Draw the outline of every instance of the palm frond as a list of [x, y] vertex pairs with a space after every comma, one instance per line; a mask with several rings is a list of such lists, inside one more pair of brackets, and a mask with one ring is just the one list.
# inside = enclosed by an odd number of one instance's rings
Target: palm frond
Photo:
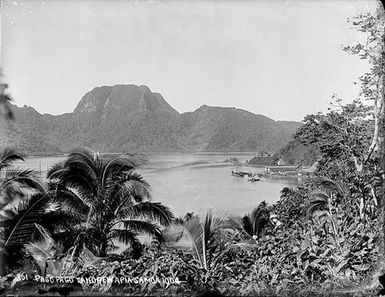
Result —
[[120, 242], [127, 245], [127, 244], [131, 244], [134, 242], [140, 243], [139, 242], [138, 237], [137, 239], [138, 234], [130, 230], [124, 229], [115, 229], [111, 231], [109, 235], [109, 238], [118, 240]]
[[208, 269], [210, 262], [210, 256], [209, 250], [221, 244], [220, 240], [223, 231], [227, 229], [233, 229], [234, 224], [230, 223], [230, 218], [225, 215], [213, 215], [211, 211], [207, 211], [202, 222], [197, 218], [193, 218], [188, 221], [185, 225], [185, 231], [191, 242], [194, 256], [198, 261], [204, 269]]
[[58, 182], [60, 186], [65, 187], [78, 187], [76, 188], [82, 187], [86, 191], [91, 193], [95, 195], [97, 191], [98, 183], [98, 177], [92, 172], [86, 168], [77, 167], [75, 166], [71, 166], [67, 164], [65, 168], [58, 169], [57, 171], [52, 171], [49, 176], [50, 180]]
[[42, 181], [38, 178], [37, 173], [32, 170], [28, 169], [23, 169], [13, 168], [7, 170], [3, 179], [2, 178], [1, 186], [5, 191], [8, 195], [19, 194], [24, 192], [25, 190], [39, 192], [43, 192], [46, 190], [45, 186]]
[[202, 224], [198, 218], [193, 218], [187, 222], [185, 226], [186, 234], [189, 237], [192, 248], [193, 254], [196, 259], [201, 265], [203, 268], [207, 269], [207, 263], [206, 259], [207, 245], [205, 245], [206, 240], [204, 238], [204, 234], [203, 236], [204, 229], [202, 225]]
[[96, 184], [98, 182], [99, 174], [99, 164], [93, 164], [94, 168], [90, 167], [85, 161], [81, 160], [74, 159], [70, 159], [66, 161], [66, 165], [69, 170], [69, 173], [73, 176], [81, 176], [91, 182], [91, 181]]
[[11, 245], [18, 243], [24, 243], [30, 240], [33, 233], [35, 227], [34, 223], [39, 223], [44, 215], [49, 203], [49, 197], [44, 194], [35, 194], [25, 201], [21, 201], [17, 210], [14, 218], [5, 220], [7, 227], [5, 231], [4, 246]]
[[83, 193], [82, 189], [76, 189], [66, 188], [63, 190], [58, 190], [49, 192], [52, 196], [52, 203], [59, 203], [62, 210], [68, 212], [77, 213], [81, 216], [88, 212], [90, 207], [93, 201], [92, 201], [91, 197], [88, 197], [87, 193]]
[[135, 173], [126, 173], [122, 178], [120, 185], [122, 188], [124, 195], [128, 194], [131, 195], [136, 202], [141, 202], [145, 199], [150, 199], [151, 197], [149, 190], [149, 185], [139, 174]]
[[51, 191], [56, 191], [59, 199], [62, 195], [65, 199], [83, 201], [82, 202], [89, 206], [94, 202], [94, 197], [97, 193], [97, 185], [94, 184], [92, 180], [90, 180], [85, 176], [78, 174], [79, 173], [74, 174], [70, 169], [66, 168], [52, 173], [48, 178], [51, 178], [50, 185]]
[[[252, 229], [251, 235], [255, 235], [259, 236], [268, 221], [269, 215], [270, 214], [265, 201], [263, 201], [257, 206], [259, 207], [255, 207], [250, 215], [246, 215], [244, 218], [245, 220], [245, 224], [251, 223], [251, 231]], [[245, 217], [248, 216], [249, 218], [249, 222], [246, 222], [247, 219]], [[250, 226], [246, 226], [249, 230], [250, 232]]]
[[211, 211], [209, 210], [205, 215], [203, 222], [203, 225], [207, 235], [211, 236], [214, 232], [219, 231], [228, 227], [227, 223], [230, 217], [225, 214], [217, 214], [213, 215]]
[[63, 170], [68, 170], [65, 167], [65, 162], [63, 161], [56, 163], [49, 168], [47, 172], [47, 179], [52, 180], [50, 179], [54, 179], [57, 177], [54, 175], [58, 175]]
[[254, 225], [249, 215], [242, 216], [241, 223], [246, 234], [248, 234], [250, 236], [256, 235], [254, 233]]
[[[229, 216], [223, 223], [223, 229], [229, 229], [238, 231], [245, 232], [245, 229], [243, 223], [243, 219], [245, 216], [244, 217], [234, 216]], [[251, 226], [251, 224], [249, 221], [249, 226]]]
[[163, 237], [165, 242], [174, 246], [177, 246], [182, 238], [186, 229], [184, 225], [179, 223], [174, 223], [169, 226], [165, 228], [162, 232]]
[[162, 234], [157, 225], [147, 221], [131, 219], [132, 220], [122, 220], [125, 229], [127, 229], [140, 234], [141, 233], [146, 234], [157, 237], [158, 239], [162, 239]]
[[143, 164], [146, 161], [137, 154], [126, 154], [110, 158], [104, 161], [104, 164], [102, 174], [102, 185], [104, 186], [108, 177], [115, 175], [120, 175], [123, 173], [129, 172]]
[[131, 215], [131, 217], [142, 217], [154, 222], [158, 223], [163, 226], [169, 226], [172, 222], [174, 220], [174, 216], [169, 208], [163, 205], [159, 202], [153, 202], [147, 201], [143, 202], [127, 207], [128, 215]]
[[70, 212], [66, 210], [59, 209], [58, 210], [49, 212], [45, 214], [43, 218], [40, 221], [42, 225], [47, 226], [51, 232], [56, 233], [63, 230], [72, 230], [73, 227], [79, 224], [85, 220], [85, 216], [80, 214], [75, 211]]
[[134, 259], [138, 258], [142, 255], [143, 249], [143, 245], [142, 245], [137, 237], [137, 234], [128, 230], [120, 229], [116, 229], [112, 231], [110, 235], [112, 239], [115, 239], [124, 244], [127, 245], [129, 244], [131, 247], [131, 255]]
[[99, 160], [98, 153], [90, 149], [83, 147], [79, 147], [72, 149], [69, 154], [66, 163], [66, 165], [70, 164], [67, 162], [76, 161], [80, 161], [84, 164], [94, 172], [96, 173], [97, 172], [96, 168], [96, 164]]
[[329, 196], [325, 193], [320, 191], [315, 191], [311, 193], [311, 195], [314, 199], [310, 201], [309, 202], [306, 208], [306, 215], [308, 218], [312, 216], [316, 211], [328, 209]]
[[7, 168], [11, 166], [13, 162], [18, 161], [24, 161], [24, 158], [14, 150], [10, 148], [7, 148], [3, 150], [0, 156], [0, 170]]
[[[77, 228], [79, 232], [88, 238], [92, 238], [93, 243], [84, 243], [98, 253], [104, 255], [111, 246], [111, 242], [106, 242], [107, 234], [112, 228], [124, 226], [126, 231], [130, 231], [134, 233], [146, 233], [161, 239], [160, 225], [168, 226], [174, 218], [170, 210], [159, 203], [150, 204], [142, 202], [150, 199], [149, 185], [140, 174], [136, 174], [133, 170], [143, 162], [137, 155], [114, 155], [100, 154], [86, 148], [76, 148], [70, 152], [65, 161], [52, 167], [48, 173], [50, 181], [50, 188], [57, 196], [52, 200], [60, 204], [62, 212], [58, 214], [64, 218], [72, 228]], [[64, 229], [66, 223], [61, 225]], [[48, 220], [53, 220], [52, 215]]]
[[346, 193], [345, 189], [337, 182], [329, 179], [323, 178], [321, 182], [320, 181], [320, 185], [325, 187], [331, 190], [335, 193], [341, 196], [341, 197], [345, 197]]
[[[100, 169], [102, 165], [99, 158], [97, 153], [85, 148], [74, 148], [69, 154], [67, 158], [64, 162], [61, 162], [51, 168], [48, 173], [48, 179], [57, 179], [64, 183], [64, 180], [69, 180], [75, 183], [77, 179], [86, 179], [89, 184], [93, 184], [97, 183], [97, 180], [100, 173]], [[91, 189], [94, 187], [90, 187]]]
[[310, 196], [314, 198], [319, 200], [323, 200], [327, 202], [330, 199], [328, 195], [326, 195], [328, 194], [322, 191], [316, 190], [312, 192], [311, 192]]
[[139, 203], [150, 199], [151, 197], [149, 190], [149, 186], [147, 182], [138, 174], [130, 172], [131, 173], [126, 173], [121, 176], [116, 176], [113, 180], [109, 180], [109, 181], [105, 186], [105, 198], [111, 210], [116, 214], [121, 213], [121, 209], [125, 208], [130, 205], [134, 203]]

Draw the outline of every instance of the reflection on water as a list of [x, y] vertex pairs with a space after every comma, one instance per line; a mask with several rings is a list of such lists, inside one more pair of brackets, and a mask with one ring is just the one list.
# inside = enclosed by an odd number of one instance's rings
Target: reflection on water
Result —
[[[150, 184], [153, 200], [160, 201], [171, 208], [177, 216], [182, 216], [187, 212], [202, 213], [211, 208], [219, 212], [225, 212], [233, 214], [241, 214], [248, 211], [265, 199], [267, 203], [273, 203], [279, 199], [280, 190], [286, 186], [295, 186], [299, 181], [295, 178], [270, 179], [264, 178], [257, 182], [251, 182], [246, 178], [232, 176], [231, 171], [234, 165], [222, 162], [231, 157], [236, 156], [243, 162], [252, 158], [253, 154], [231, 154], [209, 153], [200, 153], [198, 154], [147, 154], [148, 163], [138, 170]], [[40, 172], [44, 178], [48, 169], [54, 164], [65, 159], [61, 157], [36, 157], [28, 159], [22, 163], [18, 161], [17, 165], [34, 169]], [[246, 170], [255, 173], [260, 172], [264, 168], [245, 167]]]

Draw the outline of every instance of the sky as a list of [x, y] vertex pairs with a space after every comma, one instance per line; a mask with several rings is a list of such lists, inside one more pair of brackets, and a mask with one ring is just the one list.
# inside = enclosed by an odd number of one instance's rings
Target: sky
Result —
[[369, 68], [366, 62], [342, 51], [341, 46], [363, 41], [363, 36], [352, 29], [346, 18], [375, 9], [377, 2], [368, 0], [344, 0], [242, 1], [117, 1], [19, 0], [15, 1], [3, 0], [1, 4], [1, 65], [4, 81], [10, 85], [8, 90], [17, 106], [30, 105], [41, 113], [60, 114], [73, 111], [83, 95], [97, 86], [121, 84], [147, 85], [153, 92], [161, 93], [167, 102], [179, 112], [193, 111], [203, 105], [237, 107], [278, 120], [290, 120], [301, 121], [305, 115], [326, 110], [334, 92], [347, 103], [356, 98], [359, 87], [352, 83]]

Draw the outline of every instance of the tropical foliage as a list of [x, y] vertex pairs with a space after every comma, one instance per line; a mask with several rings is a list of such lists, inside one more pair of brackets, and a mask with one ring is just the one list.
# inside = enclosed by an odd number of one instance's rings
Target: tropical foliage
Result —
[[32, 239], [35, 231], [36, 231], [34, 223], [38, 223], [42, 217], [47, 208], [47, 201], [44, 197], [45, 188], [43, 184], [32, 170], [17, 169], [11, 165], [16, 161], [24, 161], [23, 157], [11, 149], [5, 149], [0, 156], [0, 196], [1, 238], [2, 236], [1, 246], [2, 270], [7, 263], [11, 264], [20, 256], [19, 252], [22, 245]]
[[[11, 150], [4, 151], [0, 159], [1, 180], [0, 189], [2, 203], [1, 222], [4, 245], [27, 255], [28, 262], [20, 263], [15, 272], [39, 273], [45, 276], [76, 276], [77, 291], [134, 295], [198, 295], [204, 293], [230, 295], [294, 295], [315, 296], [331, 292], [350, 293], [360, 290], [363, 295], [373, 295], [373, 289], [378, 287], [377, 277], [384, 271], [384, 217], [383, 174], [385, 165], [381, 163], [381, 124], [384, 105], [380, 85], [383, 78], [383, 48], [378, 45], [384, 36], [383, 20], [377, 15], [361, 15], [352, 24], [368, 36], [368, 43], [343, 49], [370, 61], [372, 69], [360, 79], [362, 83], [362, 98], [345, 105], [336, 97], [330, 110], [325, 114], [320, 113], [306, 116], [303, 125], [295, 134], [286, 152], [296, 142], [313, 153], [301, 155], [316, 157], [318, 164], [315, 172], [308, 176], [300, 187], [282, 189], [279, 201], [271, 206], [263, 202], [239, 218], [207, 212], [203, 217], [188, 212], [184, 218], [175, 219], [168, 207], [156, 202], [152, 202], [148, 183], [136, 171], [143, 161], [137, 154], [102, 155], [90, 150], [81, 148], [72, 150], [66, 159], [49, 170], [47, 186], [43, 186], [33, 172], [11, 169], [12, 162], [23, 159]], [[2, 280], [9, 292], [18, 293], [25, 285], [13, 274]], [[137, 278], [157, 279], [172, 278], [174, 282], [136, 282], [128, 284], [121, 280]], [[97, 277], [113, 278], [114, 282], [101, 283], [77, 281]], [[118, 242], [128, 246], [121, 254], [114, 254]], [[273, 224], [270, 218], [273, 213], [281, 224]], [[150, 236], [153, 241], [143, 239], [142, 234]]]
[[170, 224], [174, 218], [170, 210], [166, 207], [159, 203], [150, 201], [149, 184], [135, 170], [141, 163], [141, 159], [135, 155], [124, 155], [114, 156], [102, 155], [86, 149], [74, 149], [65, 161], [54, 166], [48, 173], [52, 188], [56, 192], [56, 196], [65, 198], [65, 203], [61, 205], [61, 209], [68, 209], [81, 218], [78, 222], [72, 225], [68, 232], [77, 238], [96, 254], [105, 257], [109, 251], [116, 249], [114, 240], [138, 248], [140, 244], [138, 234], [147, 234], [154, 237], [158, 240], [162, 240], [161, 228]]
[[254, 239], [260, 238], [266, 226], [269, 224], [270, 212], [265, 201], [262, 201], [259, 206], [254, 208], [250, 214], [245, 214], [240, 220], [235, 218], [233, 219], [238, 222], [243, 233]]

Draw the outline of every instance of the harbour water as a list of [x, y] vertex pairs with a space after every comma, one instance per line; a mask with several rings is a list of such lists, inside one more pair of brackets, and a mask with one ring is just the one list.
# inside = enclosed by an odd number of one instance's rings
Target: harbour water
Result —
[[[270, 204], [279, 200], [281, 188], [288, 186], [294, 186], [298, 184], [297, 178], [264, 178], [256, 182], [251, 182], [246, 178], [231, 176], [232, 163], [223, 162], [231, 157], [236, 157], [242, 162], [253, 158], [253, 153], [202, 153], [184, 154], [150, 154], [146, 155], [148, 162], [138, 170], [151, 186], [152, 200], [161, 202], [170, 207], [176, 216], [182, 216], [189, 211], [200, 214], [211, 208], [216, 212], [240, 215], [247, 212], [264, 200]], [[48, 169], [54, 164], [64, 159], [64, 157], [30, 157], [24, 162], [18, 162], [16, 166], [30, 168], [40, 172], [44, 178]], [[245, 170], [255, 173], [263, 171], [264, 167], [244, 167]]]

